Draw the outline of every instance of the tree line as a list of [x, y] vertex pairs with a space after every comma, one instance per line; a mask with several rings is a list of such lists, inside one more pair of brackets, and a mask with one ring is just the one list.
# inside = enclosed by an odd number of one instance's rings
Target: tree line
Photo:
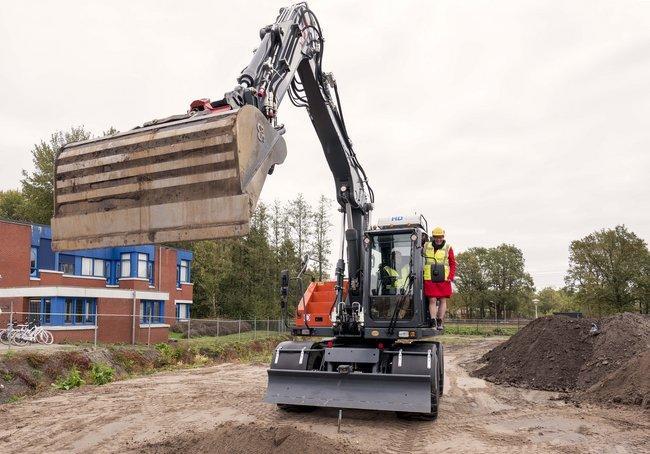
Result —
[[310, 280], [328, 280], [329, 258], [332, 242], [330, 235], [331, 224], [330, 219], [331, 200], [322, 195], [314, 207], [299, 193], [294, 199], [284, 203], [276, 200], [271, 204], [259, 203], [251, 221], [251, 232], [242, 238], [203, 241], [178, 245], [194, 252], [192, 268], [194, 287], [194, 315], [201, 317], [264, 318], [280, 318], [279, 295], [280, 272], [287, 269], [294, 279], [303, 265], [305, 257], [309, 257], [307, 270], [300, 283], [292, 279], [290, 287], [290, 307], [294, 308]]
[[[492, 248], [472, 247], [455, 255], [458, 263], [450, 314], [470, 318], [532, 316], [535, 310], [533, 300], [537, 300], [538, 314], [579, 311], [587, 315], [598, 316], [623, 311], [650, 312], [650, 253], [644, 240], [621, 225], [611, 229], [602, 229], [570, 243], [569, 250], [569, 266], [562, 289], [546, 288], [536, 291], [532, 277], [526, 270], [523, 252], [516, 245], [504, 244]], [[260, 203], [252, 219], [250, 234], [241, 238], [180, 244], [176, 245], [193, 251], [194, 316], [209, 317], [275, 318], [279, 316], [278, 285], [280, 270], [288, 269], [295, 277], [307, 254], [312, 260], [301, 285], [292, 280], [291, 292], [294, 306], [309, 280], [327, 280], [330, 268], [332, 203], [323, 195], [313, 206], [299, 193], [294, 199], [286, 202]], [[46, 141], [41, 141], [30, 150], [34, 166], [31, 172], [23, 170], [20, 189], [0, 191], [0, 218], [49, 225], [53, 210], [54, 159], [61, 148], [66, 143], [90, 139], [93, 135], [82, 127], [74, 127], [69, 130], [56, 132]], [[114, 134], [117, 130], [110, 128], [102, 136]]]
[[535, 292], [532, 277], [526, 271], [522, 250], [513, 245], [503, 244], [494, 248], [474, 247], [457, 254], [456, 293], [452, 296], [451, 313], [463, 318], [487, 318], [531, 317], [535, 312], [535, 300], [537, 304], [538, 314], [547, 315], [557, 312], [580, 312], [588, 316], [601, 316], [619, 312], [630, 311], [646, 314], [650, 313], [650, 254], [646, 242], [624, 226], [620, 225], [612, 229], [602, 229], [570, 243], [569, 250], [569, 267], [564, 279], [565, 285], [558, 289], [547, 287]]

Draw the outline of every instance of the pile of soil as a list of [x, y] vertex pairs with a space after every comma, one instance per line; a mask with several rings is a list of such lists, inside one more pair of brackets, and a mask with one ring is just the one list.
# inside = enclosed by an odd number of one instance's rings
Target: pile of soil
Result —
[[344, 439], [335, 440], [315, 433], [302, 430], [294, 426], [265, 426], [257, 423], [241, 424], [229, 422], [223, 424], [208, 432], [190, 429], [186, 434], [180, 437], [175, 437], [156, 443], [149, 443], [142, 447], [140, 452], [155, 453], [202, 452], [232, 454], [244, 453], [251, 454], [286, 453], [321, 454], [362, 453], [367, 451], [361, 451], [348, 441]]
[[648, 363], [650, 359], [650, 317], [637, 314], [626, 313], [600, 319], [575, 319], [563, 316], [551, 316], [537, 319], [508, 340], [484, 355], [482, 359], [486, 364], [472, 374], [493, 382], [552, 391], [575, 391], [578, 398], [592, 401], [637, 404], [650, 409], [650, 377]]

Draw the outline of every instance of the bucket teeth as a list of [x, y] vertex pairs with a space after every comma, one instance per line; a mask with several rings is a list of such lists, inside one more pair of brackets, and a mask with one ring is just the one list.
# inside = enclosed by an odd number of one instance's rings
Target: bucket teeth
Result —
[[238, 110], [190, 117], [175, 121], [153, 125], [108, 137], [66, 145], [58, 156], [55, 165], [55, 213], [52, 222], [54, 250], [67, 250], [243, 236], [249, 232], [251, 218], [267, 174], [274, 165], [282, 163], [286, 156], [286, 145], [283, 139], [258, 110], [249, 105]]

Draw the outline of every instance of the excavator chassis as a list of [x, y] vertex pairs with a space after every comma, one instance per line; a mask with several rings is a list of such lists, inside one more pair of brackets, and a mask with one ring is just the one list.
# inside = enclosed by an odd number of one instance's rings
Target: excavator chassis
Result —
[[276, 349], [268, 373], [268, 386], [265, 402], [275, 403], [284, 408], [328, 407], [342, 409], [353, 409], [395, 411], [402, 416], [411, 416], [421, 419], [433, 419], [437, 417], [438, 402], [443, 390], [444, 368], [442, 345], [436, 342], [395, 343], [389, 347], [379, 349], [376, 343], [349, 345], [335, 345], [332, 340], [319, 342], [282, 342]]
[[200, 113], [173, 121], [154, 122], [149, 126], [110, 136], [66, 145], [57, 157], [55, 165], [55, 213], [52, 222], [54, 250], [69, 250], [242, 236], [249, 232], [251, 218], [267, 174], [286, 158], [286, 145], [279, 132], [274, 129], [259, 110], [250, 105], [239, 109], [213, 113]]

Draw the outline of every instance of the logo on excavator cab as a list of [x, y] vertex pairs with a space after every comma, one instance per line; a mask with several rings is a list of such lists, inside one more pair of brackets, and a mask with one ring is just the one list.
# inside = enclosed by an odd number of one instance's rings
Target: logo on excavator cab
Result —
[[257, 137], [259, 141], [263, 143], [265, 141], [265, 137], [264, 128], [262, 124], [261, 123], [257, 123]]
[[391, 216], [391, 221], [400, 221], [404, 220], [404, 217], [402, 216], [393, 216], [392, 218]]

